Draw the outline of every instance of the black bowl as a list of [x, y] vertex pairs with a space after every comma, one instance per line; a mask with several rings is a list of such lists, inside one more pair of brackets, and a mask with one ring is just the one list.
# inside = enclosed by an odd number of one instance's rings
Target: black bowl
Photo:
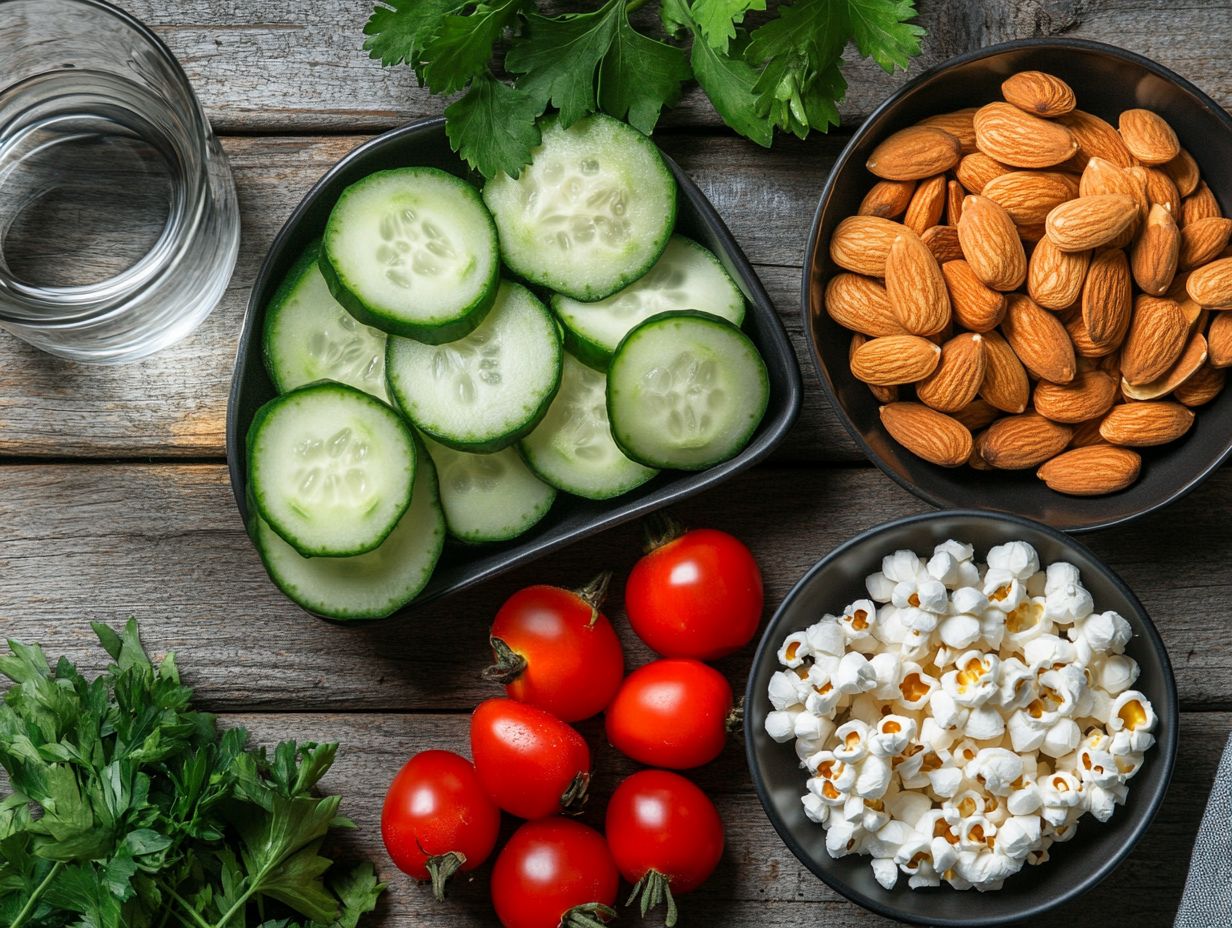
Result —
[[872, 148], [886, 136], [927, 116], [1000, 99], [999, 83], [1016, 70], [1036, 69], [1054, 73], [1072, 85], [1081, 108], [1116, 123], [1116, 116], [1126, 108], [1145, 107], [1161, 113], [1177, 131], [1183, 145], [1193, 154], [1225, 214], [1232, 212], [1232, 118], [1202, 91], [1173, 72], [1137, 54], [1099, 43], [1069, 39], [1026, 40], [1002, 44], [951, 59], [906, 84], [875, 110], [841, 153], [823, 191], [805, 254], [802, 293], [804, 326], [822, 385], [846, 427], [871, 460], [899, 484], [934, 506], [990, 509], [1027, 515], [1068, 531], [1085, 531], [1124, 523], [1175, 501], [1211, 475], [1232, 449], [1232, 392], [1199, 410], [1193, 429], [1184, 439], [1166, 447], [1144, 450], [1141, 479], [1122, 492], [1095, 498], [1067, 497], [1049, 490], [1032, 472], [978, 472], [966, 467], [946, 469], [924, 461], [898, 445], [879, 422], [878, 406], [867, 387], [852, 376], [847, 362], [850, 334], [831, 319], [823, 308], [824, 285], [838, 269], [827, 254], [830, 235], [840, 220], [857, 212], [860, 201], [875, 179], [863, 166]]
[[[1119, 578], [1082, 545], [1057, 530], [1021, 517], [974, 511], [945, 511], [903, 518], [869, 530], [831, 552], [808, 571], [793, 588], [770, 621], [757, 650], [746, 691], [746, 753], [756, 790], [768, 817], [795, 857], [841, 895], [881, 915], [915, 924], [935, 926], [1000, 926], [1038, 914], [1075, 899], [1114, 871], [1145, 832], [1163, 800], [1173, 771], [1179, 732], [1179, 705], [1167, 649], [1141, 603]], [[1008, 878], [1003, 889], [993, 892], [960, 892], [946, 886], [925, 890], [909, 890], [903, 877], [892, 892], [875, 883], [867, 856], [828, 857], [823, 828], [805, 818], [801, 801], [806, 779], [791, 743], [777, 745], [765, 732], [763, 722], [771, 708], [766, 687], [778, 666], [776, 652], [785, 636], [812, 624], [821, 616], [865, 595], [864, 577], [880, 568], [882, 556], [904, 548], [929, 554], [935, 544], [950, 538], [974, 544], [981, 560], [991, 546], [1018, 539], [1034, 545], [1044, 563], [1065, 559], [1078, 567], [1099, 611], [1116, 610], [1129, 621], [1135, 635], [1125, 651], [1139, 663], [1142, 672], [1135, 686], [1151, 700], [1159, 717], [1158, 744], [1147, 753], [1143, 767], [1129, 783], [1128, 800], [1106, 824], [1084, 817], [1074, 838], [1049, 849], [1053, 859]]]
[[[801, 400], [801, 381], [796, 358], [779, 317], [745, 255], [709, 201], [672, 159], [663, 155], [679, 187], [677, 230], [714, 251], [749, 303], [743, 329], [756, 344], [767, 366], [770, 385], [769, 404], [761, 425], [749, 445], [731, 460], [697, 473], [666, 472], [631, 493], [607, 502], [588, 501], [561, 493], [549, 515], [525, 536], [500, 545], [466, 546], [450, 541], [428, 586], [411, 607], [454, 593], [588, 536], [707, 490], [765, 458], [781, 442], [797, 417]], [[322, 233], [328, 216], [343, 188], [372, 172], [407, 165], [432, 165], [479, 183], [449, 147], [443, 120], [437, 117], [388, 132], [356, 148], [329, 170], [307, 194], [281, 229], [264, 261], [252, 289], [237, 354], [227, 413], [227, 453], [232, 489], [245, 525], [248, 521], [245, 437], [256, 409], [276, 394], [263, 363], [260, 344], [265, 308], [281, 279], [308, 244]]]

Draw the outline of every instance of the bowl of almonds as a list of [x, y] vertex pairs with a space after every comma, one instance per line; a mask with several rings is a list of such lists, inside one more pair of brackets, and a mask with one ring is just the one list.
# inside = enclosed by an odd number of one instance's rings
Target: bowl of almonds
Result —
[[1197, 486], [1232, 452], [1232, 403], [1223, 390], [1232, 352], [1232, 143], [1232, 118], [1193, 84], [1146, 58], [1111, 46], [1079, 40], [1052, 39], [1011, 42], [957, 58], [914, 79], [874, 112], [840, 155], [823, 192], [806, 253], [802, 298], [806, 332], [823, 385], [847, 427], [873, 461], [899, 483], [935, 506], [987, 508], [1023, 514], [1073, 532], [1116, 525], [1162, 507]]

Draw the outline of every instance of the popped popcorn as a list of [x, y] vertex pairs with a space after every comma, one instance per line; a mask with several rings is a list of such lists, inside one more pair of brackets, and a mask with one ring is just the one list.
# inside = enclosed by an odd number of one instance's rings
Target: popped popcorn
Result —
[[777, 654], [783, 669], [771, 677], [766, 731], [777, 743], [792, 741], [809, 777], [801, 800], [806, 817], [825, 828], [830, 856], [868, 855], [876, 881], [888, 891], [906, 874], [911, 888], [948, 884], [955, 889], [995, 890], [1025, 866], [1046, 863], [1051, 845], [1072, 839], [1084, 813], [1103, 823], [1112, 816], [1155, 741], [1158, 717], [1147, 696], [1134, 688], [1140, 668], [1124, 652], [1133, 634], [1129, 622], [1114, 612], [1098, 612], [1074, 564], [1042, 564], [1034, 547], [1019, 540], [995, 546], [980, 565], [973, 547], [950, 539], [926, 555], [904, 550], [888, 555], [865, 581], [868, 596], [786, 638]]

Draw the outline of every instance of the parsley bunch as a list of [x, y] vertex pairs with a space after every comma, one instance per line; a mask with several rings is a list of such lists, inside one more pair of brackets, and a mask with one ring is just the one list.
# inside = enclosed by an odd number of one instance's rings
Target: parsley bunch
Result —
[[0, 762], [12, 791], [0, 794], [0, 923], [11, 928], [170, 928], [356, 928], [361, 915], [372, 910], [382, 889], [368, 863], [341, 869], [321, 854], [322, 842], [332, 829], [351, 827], [338, 813], [339, 796], [313, 796], [312, 789], [334, 761], [337, 745], [284, 742], [272, 754], [246, 747], [247, 733], [240, 728], [218, 733], [214, 716], [190, 709], [191, 690], [182, 685], [173, 655], [154, 665], [143, 650], [134, 620], [120, 633], [100, 624], [93, 627], [114, 664], [99, 678], [88, 682], [66, 658], [51, 667], [40, 648], [9, 641], [11, 654], [0, 657], [0, 673], [13, 681], [0, 706]]
[[[489, 178], [502, 171], [516, 177], [540, 139], [536, 119], [552, 106], [566, 126], [597, 110], [624, 120], [650, 135], [663, 108], [679, 101], [685, 81], [696, 80], [728, 126], [761, 145], [769, 147], [777, 129], [804, 138], [812, 128], [823, 131], [838, 123], [837, 106], [846, 93], [842, 55], [849, 42], [888, 71], [904, 67], [918, 51], [923, 29], [907, 22], [916, 15], [914, 0], [794, 0], [767, 14], [766, 0], [659, 0], [662, 39], [643, 33], [630, 22], [630, 14], [647, 0], [605, 0], [591, 11], [542, 15], [535, 0], [381, 0], [365, 27], [365, 48], [385, 65], [408, 63], [433, 94], [464, 93], [445, 109], [450, 144], [468, 163]], [[748, 14], [760, 24], [746, 26]]]

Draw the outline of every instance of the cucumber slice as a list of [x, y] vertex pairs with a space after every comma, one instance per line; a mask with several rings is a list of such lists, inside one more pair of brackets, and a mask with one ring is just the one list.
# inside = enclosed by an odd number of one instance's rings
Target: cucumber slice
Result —
[[349, 186], [340, 196], [326, 224], [320, 266], [332, 293], [360, 321], [390, 333], [437, 344], [462, 337], [477, 326], [491, 306], [499, 279], [499, 252], [496, 228], [476, 188], [457, 177], [436, 168], [414, 167], [376, 172]]
[[514, 449], [509, 448], [490, 454], [476, 454], [454, 450], [424, 437], [424, 442], [439, 472], [442, 504], [449, 533], [463, 542], [474, 543], [506, 541], [525, 533], [547, 514], [556, 496], [556, 490], [537, 478]]
[[283, 593], [306, 610], [331, 618], [348, 620], [381, 618], [390, 615], [413, 600], [428, 583], [442, 550], [446, 533], [444, 517], [439, 502], [436, 473], [429, 456], [421, 451], [415, 476], [411, 505], [385, 541], [371, 552], [350, 557], [308, 558], [301, 556], [254, 511], [252, 530], [254, 541], [270, 577]]
[[598, 500], [613, 498], [640, 486], [655, 476], [659, 471], [629, 460], [615, 443], [610, 431], [606, 401], [607, 377], [567, 354], [564, 358], [561, 387], [544, 418], [534, 430], [520, 442], [520, 448], [530, 467], [543, 480], [559, 489], [584, 498]]
[[557, 120], [548, 120], [542, 128], [542, 142], [517, 180], [501, 172], [484, 187], [484, 198], [498, 226], [502, 256], [508, 266], [525, 279], [580, 300], [594, 301], [609, 296], [647, 272], [665, 248], [676, 218], [676, 182], [655, 145], [644, 134], [611, 117], [595, 115], [563, 128]]
[[373, 550], [390, 534], [409, 506], [416, 463], [415, 447], [411, 433], [393, 408], [352, 387], [326, 381], [296, 389], [267, 402], [255, 415], [248, 437], [249, 476], [253, 497], [260, 514], [278, 534], [303, 556], [350, 556]]
[[694, 309], [727, 319], [739, 326], [743, 321], [746, 306], [743, 295], [716, 257], [703, 246], [681, 235], [673, 235], [661, 257], [646, 274], [615, 294], [602, 300], [586, 303], [558, 294], [552, 296], [552, 307], [566, 328], [566, 345], [582, 360], [600, 370], [605, 370], [618, 344], [633, 327], [653, 315], [669, 310]]
[[502, 281], [494, 307], [476, 331], [454, 342], [435, 346], [396, 337], [388, 340], [386, 369], [390, 392], [406, 416], [423, 432], [441, 443], [462, 451], [493, 452], [509, 446], [533, 428], [548, 407], [559, 386], [562, 354], [561, 337], [556, 321], [546, 307], [523, 286]]
[[752, 341], [732, 323], [704, 313], [686, 311], [657, 314], [631, 331], [616, 349], [608, 374], [608, 409], [614, 440], [630, 458], [652, 467], [699, 470], [731, 458], [748, 443], [768, 407], [769, 388], [766, 367]]
[[281, 393], [321, 380], [331, 380], [353, 386], [384, 401], [388, 401], [384, 375], [386, 336], [384, 332], [359, 322], [334, 299], [318, 266], [320, 241], [308, 247], [286, 276], [266, 309], [262, 345], [266, 367], [277, 390]]

